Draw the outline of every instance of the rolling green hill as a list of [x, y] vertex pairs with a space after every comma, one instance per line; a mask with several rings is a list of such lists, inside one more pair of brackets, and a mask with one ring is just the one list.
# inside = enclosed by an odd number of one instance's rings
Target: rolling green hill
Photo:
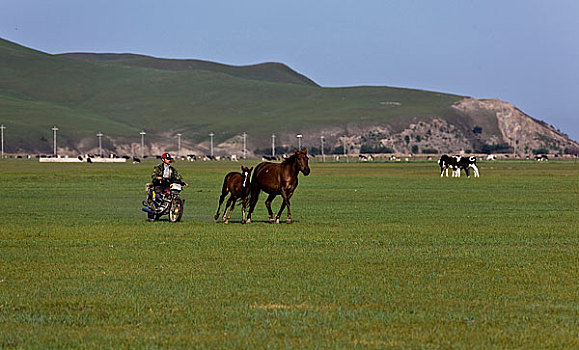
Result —
[[129, 54], [76, 54], [50, 55], [0, 39], [0, 123], [6, 125], [6, 152], [52, 153], [52, 126], [59, 126], [58, 141], [62, 152], [92, 152], [97, 144], [96, 132], [105, 134], [103, 147], [115, 152], [133, 152], [140, 143], [139, 131], [145, 130], [147, 147], [152, 154], [161, 149], [174, 149], [175, 133], [182, 133], [184, 148], [195, 151], [206, 151], [209, 132], [215, 132], [216, 147], [224, 151], [235, 147], [236, 136], [248, 132], [248, 149], [267, 148], [271, 143], [270, 134], [276, 133], [280, 145], [295, 145], [295, 133], [303, 133], [305, 145], [318, 145], [320, 135], [326, 135], [329, 149], [337, 145], [342, 135], [355, 138], [359, 148], [366, 143], [375, 146], [384, 135], [399, 135], [412, 124], [426, 122], [430, 131], [443, 130], [452, 137], [459, 136], [475, 148], [486, 141], [479, 135], [473, 135], [471, 131], [475, 125], [483, 127], [485, 137], [500, 134], [499, 126], [493, 112], [464, 113], [452, 107], [464, 97], [434, 92], [386, 87], [323, 88], [283, 64], [271, 63], [238, 67], [196, 60], [169, 60]]
[[289, 83], [318, 86], [308, 78], [295, 72], [285, 65], [277, 63], [266, 63], [242, 67], [232, 66], [211, 62], [199, 60], [180, 60], [156, 58], [141, 55], [129, 54], [105, 54], [83, 53], [67, 53], [59, 56], [85, 61], [113, 62], [129, 66], [134, 66], [171, 71], [188, 71], [201, 70], [222, 73], [246, 79], [284, 83]]

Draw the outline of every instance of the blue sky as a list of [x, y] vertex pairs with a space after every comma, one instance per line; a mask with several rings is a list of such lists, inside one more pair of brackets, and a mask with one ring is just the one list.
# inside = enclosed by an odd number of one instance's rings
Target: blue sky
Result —
[[200, 59], [235, 65], [244, 65], [265, 62], [282, 62], [325, 87], [370, 85], [405, 87], [453, 93], [480, 98], [498, 98], [511, 103], [535, 118], [546, 121], [575, 139], [579, 139], [579, 0], [488, 0], [482, 1], [460, 0], [338, 0], [254, 0], [237, 1], [225, 0], [202, 1], [190, 0], [113, 0], [86, 1], [76, 0], [1, 0], [0, 5], [0, 37], [49, 53], [78, 52], [131, 52], [159, 57]]

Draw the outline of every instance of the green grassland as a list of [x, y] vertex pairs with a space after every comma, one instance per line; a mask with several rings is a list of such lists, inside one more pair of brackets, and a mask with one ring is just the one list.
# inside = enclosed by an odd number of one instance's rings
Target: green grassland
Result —
[[185, 211], [182, 223], [146, 222], [140, 204], [154, 163], [130, 164], [51, 164], [28, 160], [0, 160], [2, 207], [0, 211], [0, 348], [469, 348], [578, 348], [579, 344], [579, 165], [573, 162], [481, 162], [481, 178], [441, 178], [435, 162], [393, 163], [311, 163], [311, 176], [300, 178], [300, 185], [292, 201], [293, 224], [268, 224], [262, 194], [251, 224], [241, 226], [239, 208], [228, 225], [212, 222], [224, 174], [239, 169], [239, 163], [223, 162], [176, 163], [191, 187], [184, 191]]

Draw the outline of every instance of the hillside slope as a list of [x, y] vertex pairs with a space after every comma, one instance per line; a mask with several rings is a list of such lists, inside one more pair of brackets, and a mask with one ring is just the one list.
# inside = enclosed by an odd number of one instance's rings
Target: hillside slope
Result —
[[118, 63], [129, 66], [136, 66], [171, 71], [188, 71], [201, 70], [222, 73], [241, 78], [279, 83], [283, 83], [298, 84], [310, 86], [319, 86], [305, 76], [295, 72], [285, 65], [278, 63], [266, 63], [240, 67], [199, 60], [185, 60], [154, 58], [147, 56], [131, 54], [105, 54], [83, 53], [66, 53], [58, 56], [84, 61], [106, 61], [110, 63]]
[[247, 132], [248, 149], [262, 152], [271, 145], [271, 135], [275, 132], [277, 145], [287, 147], [296, 146], [296, 133], [304, 134], [303, 145], [319, 148], [320, 136], [325, 136], [327, 152], [340, 149], [344, 136], [349, 140], [353, 152], [384, 151], [408, 152], [419, 151], [457, 152], [463, 150], [477, 151], [495, 148], [508, 148], [515, 144], [509, 131], [513, 124], [504, 120], [515, 120], [522, 126], [515, 132], [520, 150], [546, 149], [558, 151], [578, 145], [551, 127], [537, 122], [531, 132], [521, 125], [531, 117], [524, 115], [509, 119], [494, 107], [481, 102], [477, 107], [468, 107], [468, 101], [480, 101], [459, 96], [425, 91], [385, 87], [324, 88], [284, 65], [273, 63], [239, 67], [195, 60], [169, 60], [129, 54], [79, 54], [50, 55], [23, 47], [5, 40], [0, 40], [0, 119], [6, 126], [6, 148], [7, 152], [52, 153], [52, 126], [59, 126], [58, 143], [60, 153], [95, 152], [97, 145], [96, 133], [103, 132], [103, 146], [109, 153], [140, 154], [140, 130], [146, 130], [146, 154], [156, 154], [166, 150], [176, 151], [176, 133], [182, 133], [182, 153], [207, 153], [209, 146], [209, 133], [215, 132], [215, 149], [217, 153], [239, 153], [241, 149], [241, 134]]

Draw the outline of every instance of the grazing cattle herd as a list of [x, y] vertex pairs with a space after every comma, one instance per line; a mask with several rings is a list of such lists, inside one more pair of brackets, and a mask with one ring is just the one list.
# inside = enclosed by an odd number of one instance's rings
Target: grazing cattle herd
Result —
[[464, 170], [467, 176], [470, 177], [470, 169], [472, 169], [474, 173], [474, 177], [478, 177], [480, 176], [478, 168], [476, 164], [476, 157], [474, 156], [465, 157], [461, 156], [454, 156], [442, 155], [438, 162], [441, 170], [440, 175], [442, 178], [445, 174], [447, 178], [449, 170], [451, 170], [451, 177], [460, 177], [461, 170]]

